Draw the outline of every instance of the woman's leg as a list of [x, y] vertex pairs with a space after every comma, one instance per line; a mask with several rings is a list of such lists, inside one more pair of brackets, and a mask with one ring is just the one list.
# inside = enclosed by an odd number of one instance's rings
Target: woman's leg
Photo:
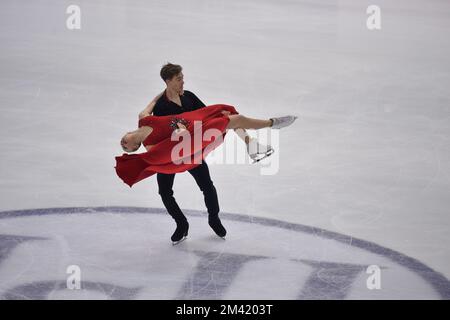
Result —
[[273, 126], [272, 125], [272, 120], [268, 119], [269, 120], [265, 120], [249, 118], [239, 114], [235, 115], [228, 115], [228, 116], [230, 120], [227, 129], [234, 129], [238, 128], [245, 129], [260, 129]]
[[[234, 130], [237, 135], [248, 145], [251, 139], [250, 135], [249, 135], [245, 129], [239, 128], [235, 128]], [[222, 111], [223, 114], [229, 116], [230, 114], [230, 112], [228, 111]], [[229, 127], [228, 128], [229, 130]]]
[[235, 131], [235, 133], [248, 145], [251, 139], [250, 135], [249, 135], [245, 129], [237, 128], [233, 130]]

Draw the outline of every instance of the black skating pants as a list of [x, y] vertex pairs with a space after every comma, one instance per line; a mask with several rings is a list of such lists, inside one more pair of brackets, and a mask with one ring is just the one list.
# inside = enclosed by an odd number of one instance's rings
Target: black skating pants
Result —
[[[209, 215], [209, 217], [217, 217], [219, 212], [219, 204], [216, 190], [210, 177], [209, 169], [204, 159], [200, 165], [188, 171], [194, 178], [201, 191], [203, 192], [205, 204]], [[159, 192], [165, 207], [172, 218], [178, 223], [181, 221], [186, 221], [186, 218], [177, 203], [173, 195], [174, 194], [173, 189], [175, 174], [167, 174], [157, 173], [157, 179]], [[186, 190], [186, 192], [190, 192], [190, 190]]]

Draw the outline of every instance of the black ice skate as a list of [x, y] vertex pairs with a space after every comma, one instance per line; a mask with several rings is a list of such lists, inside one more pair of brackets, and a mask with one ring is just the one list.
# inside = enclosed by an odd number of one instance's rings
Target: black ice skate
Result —
[[177, 223], [177, 227], [175, 231], [171, 237], [172, 243], [174, 245], [176, 245], [183, 241], [187, 238], [188, 233], [189, 225], [187, 221], [183, 222]]
[[224, 239], [225, 239], [226, 233], [227, 233], [226, 230], [221, 223], [221, 221], [219, 217], [209, 217], [208, 222], [208, 223], [215, 233], [220, 237]]

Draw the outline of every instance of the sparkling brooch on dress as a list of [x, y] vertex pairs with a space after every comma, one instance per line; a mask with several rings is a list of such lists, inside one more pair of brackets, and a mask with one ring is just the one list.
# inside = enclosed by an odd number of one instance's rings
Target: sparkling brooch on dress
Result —
[[189, 127], [190, 123], [189, 121], [182, 118], [172, 117], [169, 126], [174, 130], [175, 130], [179, 129], [178, 125], [179, 123], [183, 125], [187, 128]]

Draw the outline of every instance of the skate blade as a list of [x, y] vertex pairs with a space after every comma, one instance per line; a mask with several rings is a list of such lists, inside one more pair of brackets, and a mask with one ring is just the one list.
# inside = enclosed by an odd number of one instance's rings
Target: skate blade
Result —
[[266, 158], [271, 156], [274, 152], [274, 150], [270, 150], [270, 151], [261, 157], [259, 158], [253, 159], [252, 165], [253, 164], [254, 164], [261, 161], [262, 160]]
[[181, 240], [177, 241], [173, 241], [172, 244], [174, 246], [182, 242], [187, 239], [187, 236], [184, 236]]

